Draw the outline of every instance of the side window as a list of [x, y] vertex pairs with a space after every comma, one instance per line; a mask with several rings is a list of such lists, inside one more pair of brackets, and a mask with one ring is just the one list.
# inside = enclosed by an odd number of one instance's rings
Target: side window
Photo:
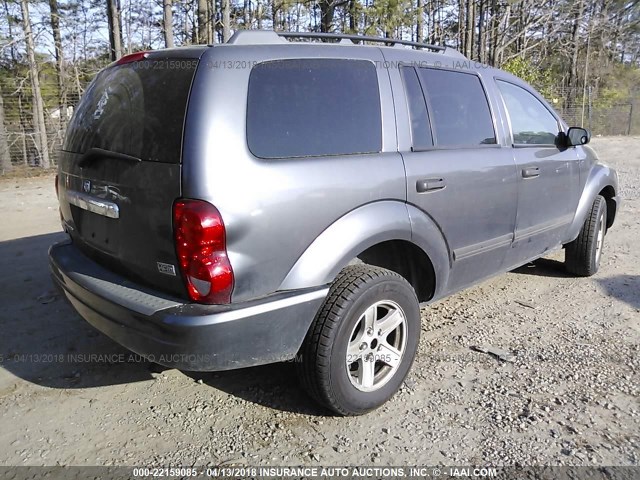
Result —
[[514, 144], [553, 145], [559, 132], [557, 120], [545, 106], [533, 95], [523, 88], [504, 81], [497, 80], [497, 84], [503, 97], [510, 120]]
[[479, 78], [473, 74], [435, 69], [421, 68], [418, 69], [427, 97], [429, 111], [436, 145], [441, 146], [470, 146], [488, 144], [496, 144], [495, 133], [487, 99]]
[[278, 158], [373, 153], [382, 150], [382, 128], [380, 98], [376, 69], [372, 62], [360, 60], [326, 59], [293, 59], [260, 63], [252, 69], [249, 81], [247, 116], [247, 140], [250, 151], [260, 158]]
[[430, 124], [424, 96], [415, 69], [411, 67], [402, 67], [401, 72], [406, 92], [411, 126], [412, 146], [414, 150], [421, 150], [432, 147], [433, 143]]

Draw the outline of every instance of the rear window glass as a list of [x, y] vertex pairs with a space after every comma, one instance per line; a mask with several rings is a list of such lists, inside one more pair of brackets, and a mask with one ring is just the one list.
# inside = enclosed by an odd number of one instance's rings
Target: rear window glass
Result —
[[382, 147], [380, 98], [376, 71], [372, 62], [357, 60], [325, 59], [294, 59], [261, 63], [253, 68], [250, 76], [247, 113], [247, 139], [249, 148], [254, 155], [263, 158], [278, 158], [368, 153], [379, 152]]
[[197, 64], [197, 59], [155, 59], [151, 61], [141, 61], [107, 68], [98, 74], [85, 93], [70, 123], [63, 149], [70, 152], [83, 153], [92, 148], [99, 148], [129, 155], [146, 160], [170, 163], [180, 163], [183, 127], [189, 91]]
[[429, 102], [429, 109], [436, 145], [441, 146], [470, 146], [496, 143], [495, 133], [486, 95], [478, 77], [472, 74], [435, 69], [419, 68], [419, 72], [426, 90]]

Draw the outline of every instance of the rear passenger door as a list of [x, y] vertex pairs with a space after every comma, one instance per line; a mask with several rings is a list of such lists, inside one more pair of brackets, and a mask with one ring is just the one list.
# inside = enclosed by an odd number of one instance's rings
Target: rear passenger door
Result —
[[438, 68], [417, 68], [404, 66], [400, 70], [405, 91], [411, 134], [411, 144], [400, 148], [405, 162], [408, 202], [418, 207], [438, 224], [448, 243], [452, 256], [452, 266], [447, 290], [452, 291], [464, 287], [501, 270], [506, 254], [512, 242], [516, 211], [516, 173], [510, 149], [499, 144], [490, 104], [485, 93], [480, 77], [473, 72]]
[[560, 122], [547, 106], [531, 91], [508, 81], [497, 79], [496, 82], [503, 101], [511, 131], [514, 158], [518, 169], [518, 208], [514, 244], [507, 261], [509, 267], [519, 265], [560, 245], [573, 218], [578, 200], [579, 179], [577, 149], [557, 146], [559, 133], [562, 128]]

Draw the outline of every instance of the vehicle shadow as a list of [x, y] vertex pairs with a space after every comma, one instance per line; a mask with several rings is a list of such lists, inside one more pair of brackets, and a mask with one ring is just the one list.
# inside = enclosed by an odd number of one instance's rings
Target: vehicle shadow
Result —
[[624, 302], [636, 309], [640, 309], [640, 275], [617, 275], [609, 277], [596, 279], [597, 283], [605, 290], [608, 295]]
[[[0, 331], [0, 367], [18, 377], [37, 384], [53, 388], [83, 388], [127, 383], [152, 379], [149, 363], [128, 351], [94, 329], [79, 316], [54, 286], [49, 271], [47, 254], [49, 246], [66, 238], [62, 231], [0, 242], [0, 271], [7, 272], [0, 277]], [[13, 378], [0, 371], [0, 388]]]
[[539, 276], [562, 278], [568, 278], [573, 276], [570, 273], [566, 272], [564, 262], [555, 259], [545, 258], [540, 258], [511, 271], [512, 273]]
[[293, 361], [222, 372], [182, 372], [195, 380], [199, 380], [211, 387], [252, 403], [258, 404], [276, 410], [313, 416], [323, 416], [332, 415], [329, 411], [321, 407], [310, 398], [299, 384]]
[[[0, 272], [6, 272], [0, 276], [0, 376], [0, 392], [15, 383], [15, 377], [46, 387], [62, 389], [75, 389], [124, 384], [152, 380], [153, 374], [168, 370], [129, 351], [95, 329], [80, 317], [55, 287], [50, 277], [47, 253], [49, 246], [66, 238], [65, 234], [58, 232], [0, 242]], [[284, 363], [231, 371], [209, 373], [193, 372], [182, 372], [189, 377], [244, 400], [276, 409], [312, 415], [327, 415], [304, 392], [298, 384], [293, 363]]]

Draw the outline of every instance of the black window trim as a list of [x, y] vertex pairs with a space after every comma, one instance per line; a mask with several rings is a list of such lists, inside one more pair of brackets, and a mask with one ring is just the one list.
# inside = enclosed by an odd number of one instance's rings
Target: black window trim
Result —
[[[333, 57], [299, 57], [278, 58], [268, 59], [252, 64], [247, 81], [247, 100], [245, 110], [245, 120], [244, 124], [245, 130], [244, 134], [246, 150], [256, 159], [271, 162], [277, 161], [298, 160], [308, 158], [343, 157], [378, 155], [384, 153], [384, 129], [383, 106], [382, 90], [375, 62], [371, 59], [361, 58]], [[376, 83], [378, 88], [378, 92], [380, 108], [380, 150], [371, 152], [363, 152], [332, 154], [267, 157], [259, 156], [252, 151], [249, 142], [247, 125], [248, 125], [249, 102], [248, 102], [251, 77], [253, 69], [262, 64], [289, 60], [331, 60], [354, 61], [363, 61], [371, 63], [374, 67]]]
[[[405, 95], [405, 101], [409, 118], [411, 142], [411, 152], [419, 152], [433, 150], [435, 146], [433, 131], [433, 127], [427, 99], [419, 76], [415, 66], [401, 62], [398, 67], [402, 70], [400, 74]], [[409, 97], [407, 87], [404, 78], [404, 70], [412, 70], [418, 82], [426, 111], [431, 141], [431, 147], [417, 148], [414, 145], [414, 134], [412, 126], [411, 111], [409, 105]]]
[[432, 148], [412, 149], [411, 151], [416, 153], [421, 152], [435, 151], [458, 150], [488, 149], [498, 149], [504, 147], [498, 143], [492, 144], [481, 144], [475, 145], [463, 144], [449, 145], [435, 146]]
[[508, 131], [511, 147], [516, 149], [527, 148], [558, 148], [558, 145], [549, 143], [547, 144], [534, 144], [516, 143], [514, 137], [512, 124], [510, 114], [505, 101], [503, 93], [499, 86], [498, 82], [506, 83], [519, 88], [532, 95], [550, 114], [555, 119], [558, 129], [558, 134], [563, 131], [563, 123], [556, 113], [552, 110], [550, 110], [543, 100], [537, 93], [522, 85], [499, 76], [493, 76], [496, 85], [497, 93], [500, 97], [505, 113], [508, 126]]
[[[458, 69], [449, 67], [435, 66], [418, 67], [412, 66], [416, 71], [416, 74], [420, 83], [427, 106], [427, 113], [430, 119], [433, 147], [413, 150], [413, 138], [412, 141], [412, 151], [419, 152], [437, 150], [468, 149], [472, 149], [503, 148], [497, 135], [497, 121], [494, 109], [481, 75], [477, 72]], [[485, 97], [489, 111], [495, 140], [494, 144], [485, 144], [471, 145], [467, 144], [447, 145], [437, 145], [437, 137], [434, 132], [430, 114], [431, 107], [430, 102], [429, 95], [424, 92], [428, 92], [420, 75], [417, 70], [418, 68], [423, 69], [440, 70], [470, 75], [474, 76], [478, 79]]]

